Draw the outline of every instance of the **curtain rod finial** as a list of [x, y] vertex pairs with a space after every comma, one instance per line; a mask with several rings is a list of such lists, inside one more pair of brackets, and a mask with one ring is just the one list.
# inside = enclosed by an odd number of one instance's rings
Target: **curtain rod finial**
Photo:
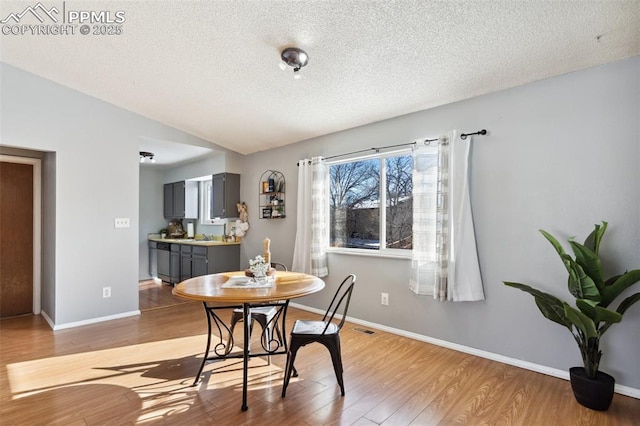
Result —
[[485, 135], [487, 134], [487, 130], [485, 129], [484, 129], [477, 131], [477, 132], [465, 134], [466, 133], [462, 133], [461, 132], [460, 137], [462, 140], [466, 140], [468, 136], [477, 135]]

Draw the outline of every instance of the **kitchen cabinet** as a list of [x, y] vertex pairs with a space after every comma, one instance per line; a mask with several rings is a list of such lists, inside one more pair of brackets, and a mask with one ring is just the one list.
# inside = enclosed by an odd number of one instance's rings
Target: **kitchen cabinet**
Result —
[[[171, 271], [170, 244], [163, 242], [156, 242], [150, 241], [150, 246], [154, 243], [156, 247], [155, 252], [156, 256], [157, 274], [156, 276], [163, 281], [170, 282], [171, 278]], [[150, 264], [152, 261], [150, 257]], [[152, 273], [151, 276], [155, 276]]]
[[180, 281], [183, 281], [187, 279], [192, 277], [192, 269], [191, 265], [192, 259], [192, 246], [184, 244], [179, 246], [180, 248]]
[[211, 219], [216, 218], [220, 218], [237, 217], [237, 208], [236, 204], [240, 202], [240, 175], [231, 173], [220, 173], [212, 176]]
[[148, 246], [148, 273], [150, 277], [158, 276], [157, 263], [157, 242], [153, 241], [149, 241]]
[[[155, 247], [157, 270], [157, 277], [163, 281], [173, 285], [190, 278], [205, 275], [223, 272], [240, 270], [240, 244], [222, 244], [210, 246], [200, 245], [163, 242], [158, 242]], [[151, 240], [149, 246], [151, 250]]]
[[169, 281], [171, 284], [175, 284], [181, 281], [180, 272], [181, 274], [180, 268], [181, 264], [180, 253], [180, 244], [170, 244], [171, 248], [170, 249], [170, 277]]
[[192, 277], [200, 276], [209, 274], [208, 262], [208, 253], [209, 249], [205, 247], [193, 247], [191, 262], [191, 269]]
[[165, 184], [163, 189], [164, 197], [163, 212], [166, 219], [178, 218], [189, 218], [194, 219], [198, 217], [198, 181], [181, 181], [172, 183]]

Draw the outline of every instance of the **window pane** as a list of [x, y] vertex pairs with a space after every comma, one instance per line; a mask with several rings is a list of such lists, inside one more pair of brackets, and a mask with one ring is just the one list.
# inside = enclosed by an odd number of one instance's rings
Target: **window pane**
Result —
[[413, 200], [412, 169], [412, 156], [390, 157], [385, 160], [386, 172], [386, 248], [403, 249], [412, 249], [412, 243]]
[[330, 247], [362, 248], [378, 250], [380, 246], [379, 226], [380, 220], [379, 210], [380, 176], [380, 159], [375, 159], [366, 160], [330, 166]]

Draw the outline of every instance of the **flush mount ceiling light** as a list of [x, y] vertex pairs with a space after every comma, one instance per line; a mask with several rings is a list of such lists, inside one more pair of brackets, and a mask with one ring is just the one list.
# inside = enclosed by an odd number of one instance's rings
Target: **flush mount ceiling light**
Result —
[[144, 163], [148, 158], [151, 163], [155, 163], [154, 154], [150, 152], [139, 152], [140, 158], [140, 163]]
[[285, 64], [293, 68], [294, 74], [294, 78], [301, 78], [301, 75], [299, 73], [300, 69], [308, 64], [308, 57], [307, 53], [302, 50], [298, 48], [293, 47], [289, 47], [284, 49], [281, 53], [281, 58], [285, 63], [280, 65], [283, 70], [287, 67], [283, 64]]

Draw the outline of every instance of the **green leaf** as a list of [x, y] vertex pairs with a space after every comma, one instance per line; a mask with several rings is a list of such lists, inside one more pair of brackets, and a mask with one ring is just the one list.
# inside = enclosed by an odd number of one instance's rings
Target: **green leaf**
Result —
[[595, 228], [589, 235], [585, 240], [584, 245], [592, 251], [598, 256], [599, 250], [599, 246], [603, 236], [607, 228], [608, 222], [603, 221], [601, 226], [596, 223]]
[[587, 275], [579, 264], [574, 261], [570, 262], [569, 272], [568, 287], [569, 291], [574, 297], [582, 299], [588, 299], [597, 301], [601, 301], [601, 294], [593, 280]]
[[591, 319], [584, 314], [578, 310], [572, 307], [566, 303], [563, 303], [564, 311], [566, 316], [576, 327], [582, 331], [587, 338], [592, 338], [598, 337], [595, 324]]
[[558, 303], [551, 303], [547, 300], [539, 297], [534, 297], [536, 304], [544, 317], [550, 320], [571, 330], [571, 321], [568, 320], [564, 314], [563, 305]]
[[[576, 301], [576, 305], [584, 315], [588, 317], [598, 327], [599, 323], [603, 322], [608, 324], [613, 323], [617, 323], [622, 320], [622, 316], [619, 312], [612, 311], [597, 305], [592, 301], [578, 299]], [[602, 328], [604, 329], [608, 328], [608, 325]]]
[[618, 279], [623, 275], [621, 274], [610, 277], [609, 279], [605, 280], [604, 286], [606, 287], [611, 285]]
[[605, 286], [602, 291], [602, 298], [601, 305], [606, 307], [622, 293], [626, 289], [640, 281], [640, 269], [628, 271], [617, 279], [614, 283], [609, 286]]
[[600, 306], [595, 306], [596, 314], [596, 323], [600, 322], [611, 323], [618, 323], [622, 321], [622, 315], [618, 312], [607, 309]]
[[585, 299], [576, 299], [576, 305], [581, 312], [593, 320], [597, 317], [596, 306], [598, 302]]
[[628, 297], [622, 301], [617, 309], [617, 312], [622, 315], [626, 312], [627, 309], [637, 302], [640, 301], [640, 292], [632, 295]]
[[547, 232], [543, 230], [539, 230], [539, 231], [552, 245], [553, 246], [560, 257], [563, 258], [563, 255], [567, 255], [566, 254], [562, 246], [552, 235]]
[[570, 329], [571, 331], [572, 323], [565, 317], [564, 312], [563, 301], [550, 294], [535, 289], [525, 284], [510, 282], [504, 282], [505, 285], [522, 290], [534, 296], [536, 304], [543, 315], [548, 319]]
[[[627, 309], [628, 309], [634, 304], [640, 300], [640, 292], [632, 295], [623, 300], [617, 308], [617, 312], [622, 316], [623, 316]], [[600, 332], [601, 336], [613, 323], [609, 323], [601, 328]]]
[[569, 242], [572, 248], [576, 258], [576, 262], [580, 265], [588, 277], [589, 276], [593, 281], [599, 291], [604, 287], [604, 285], [601, 260], [595, 253], [584, 246], [574, 241]]

